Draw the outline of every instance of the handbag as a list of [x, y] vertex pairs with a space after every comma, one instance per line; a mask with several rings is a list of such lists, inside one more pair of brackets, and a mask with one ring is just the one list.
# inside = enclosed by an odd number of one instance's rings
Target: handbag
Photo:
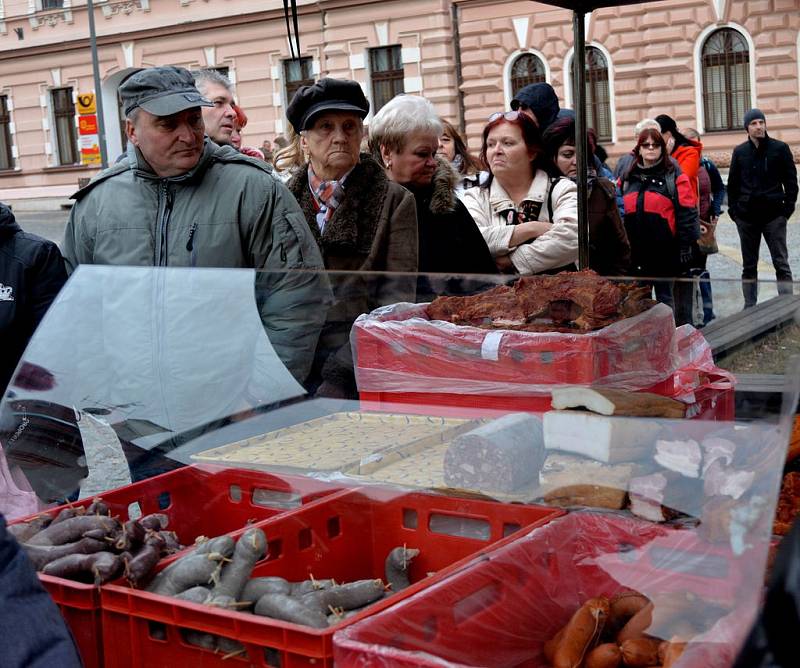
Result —
[[719, 248], [716, 239], [715, 231], [717, 222], [705, 221], [701, 219], [700, 222], [700, 236], [697, 242], [699, 250], [706, 255], [714, 254], [719, 252]]

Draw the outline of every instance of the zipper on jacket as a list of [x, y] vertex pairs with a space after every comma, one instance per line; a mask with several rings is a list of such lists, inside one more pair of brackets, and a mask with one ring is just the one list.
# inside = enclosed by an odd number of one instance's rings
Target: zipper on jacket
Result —
[[165, 200], [165, 205], [159, 223], [159, 251], [158, 266], [168, 266], [168, 230], [173, 204], [174, 197], [166, 181], [162, 181], [161, 186], [161, 190]]
[[281, 243], [280, 246], [280, 258], [281, 262], [285, 263], [287, 260], [287, 256], [283, 243]]
[[191, 226], [189, 232], [188, 240], [186, 245], [186, 249], [190, 254], [190, 266], [195, 268], [197, 257], [194, 248], [193, 240], [197, 229], [197, 223], [198, 222], [194, 221]]

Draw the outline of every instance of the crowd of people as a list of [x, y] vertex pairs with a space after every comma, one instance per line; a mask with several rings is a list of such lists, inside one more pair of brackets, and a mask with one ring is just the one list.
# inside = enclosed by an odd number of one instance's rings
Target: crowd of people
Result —
[[[462, 282], [465, 275], [526, 275], [575, 270], [579, 258], [576, 114], [561, 107], [553, 88], [542, 82], [519, 90], [510, 107], [488, 115], [478, 156], [473, 155], [456, 127], [438, 115], [431, 102], [416, 95], [399, 95], [376, 112], [366, 127], [370, 106], [358, 82], [327, 78], [299, 88], [287, 108], [288, 134], [249, 148], [242, 136], [248, 120], [226, 76], [211, 70], [191, 72], [179, 67], [153, 67], [136, 72], [118, 89], [126, 118], [127, 147], [123, 156], [76, 193], [61, 248], [20, 230], [9, 207], [0, 206], [0, 336], [7, 345], [0, 367], [0, 389], [5, 389], [33, 331], [71, 272], [80, 264], [256, 268], [256, 301], [264, 328], [280, 360], [309, 393], [318, 397], [357, 398], [349, 331], [357, 315], [396, 302], [427, 301], [440, 292], [469, 292], [482, 282]], [[636, 124], [631, 149], [610, 171], [593, 130], [587, 136], [589, 267], [604, 276], [632, 276], [650, 283], [658, 300], [673, 307], [677, 324], [705, 325], [714, 317], [709, 281], [674, 281], [676, 277], [708, 278], [707, 256], [716, 251], [714, 233], [726, 192], [718, 169], [703, 153], [699, 134], [663, 114]], [[758, 252], [762, 235], [771, 252], [781, 293], [792, 291], [785, 229], [798, 195], [796, 169], [788, 145], [767, 135], [765, 114], [753, 108], [743, 117], [747, 140], [734, 149], [728, 181], [728, 205], [742, 242], [744, 307], [756, 305]], [[50, 650], [64, 666], [75, 662], [74, 648], [56, 623]], [[17, 582], [38, 605], [51, 625], [54, 612], [27, 574]], [[18, 553], [9, 546], [0, 517], [1, 576], [7, 580]], [[431, 282], [437, 274], [449, 277], [444, 284]], [[13, 483], [3, 468], [0, 483]], [[58, 490], [67, 499], [73, 489]]]
[[[578, 210], [575, 113], [561, 108], [554, 90], [547, 82], [525, 86], [510, 103], [511, 110], [491, 113], [483, 130], [479, 157], [471, 154], [461, 134], [423, 96], [399, 95], [378, 111], [365, 126], [371, 107], [358, 82], [326, 78], [298, 89], [286, 110], [290, 136], [249, 148], [242, 137], [248, 115], [235, 101], [232, 83], [218, 71], [159, 67], [138, 71], [119, 87], [126, 117], [127, 149], [117, 162], [77, 192], [61, 248], [67, 273], [82, 263], [145, 266], [238, 267], [265, 269], [259, 305], [264, 326], [282, 361], [309, 390], [323, 396], [354, 397], [356, 392], [348, 329], [359, 314], [390, 303], [429, 299], [438, 291], [428, 279], [410, 280], [406, 275], [535, 274], [575, 269], [578, 258]], [[703, 153], [698, 133], [663, 114], [636, 124], [632, 149], [610, 170], [592, 129], [587, 136], [589, 267], [605, 276], [633, 276], [651, 283], [657, 300], [673, 307], [677, 324], [704, 325], [714, 317], [709, 282], [674, 281], [675, 277], [708, 278], [707, 255], [716, 251], [714, 232], [726, 192], [718, 169]], [[729, 208], [742, 240], [745, 307], [756, 304], [755, 274], [761, 235], [771, 251], [781, 292], [792, 291], [786, 246], [786, 220], [793, 212], [797, 196], [796, 171], [787, 145], [768, 136], [764, 114], [753, 108], [744, 117], [748, 139], [733, 152], [728, 191]], [[17, 292], [15, 316], [0, 321], [4, 333], [14, 326], [19, 358], [25, 340], [62, 282], [52, 283], [54, 246], [22, 236], [10, 211], [4, 209], [0, 252], [20, 245], [50, 290], [40, 289], [28, 270], [24, 279], [3, 276], [3, 285]], [[299, 279], [287, 269], [326, 270], [345, 273], [304, 272]], [[392, 277], [368, 279], [365, 272], [390, 272]]]

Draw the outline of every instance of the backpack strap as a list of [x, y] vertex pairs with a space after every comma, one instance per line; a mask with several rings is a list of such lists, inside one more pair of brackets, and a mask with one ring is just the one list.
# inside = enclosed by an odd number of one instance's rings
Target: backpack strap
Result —
[[562, 177], [554, 177], [550, 178], [548, 186], [547, 203], [548, 221], [552, 223], [553, 221], [553, 209], [552, 196], [553, 190], [556, 184], [562, 179], [567, 177], [560, 176]]

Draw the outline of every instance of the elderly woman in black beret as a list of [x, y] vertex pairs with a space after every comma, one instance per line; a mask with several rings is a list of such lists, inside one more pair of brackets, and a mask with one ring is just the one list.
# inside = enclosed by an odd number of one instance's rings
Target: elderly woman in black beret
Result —
[[[326, 269], [347, 272], [416, 272], [418, 268], [418, 244], [416, 206], [413, 195], [387, 177], [382, 167], [360, 149], [364, 134], [363, 120], [369, 112], [369, 105], [359, 84], [353, 81], [325, 78], [312, 85], [300, 87], [287, 109], [287, 117], [299, 137], [307, 165], [295, 173], [287, 184], [297, 200], [322, 253]], [[364, 275], [332, 275], [335, 299], [321, 337], [308, 389], [322, 396], [356, 398], [356, 392], [349, 338], [351, 326], [357, 316], [383, 305], [404, 301], [415, 301], [415, 281], [407, 277]]]

